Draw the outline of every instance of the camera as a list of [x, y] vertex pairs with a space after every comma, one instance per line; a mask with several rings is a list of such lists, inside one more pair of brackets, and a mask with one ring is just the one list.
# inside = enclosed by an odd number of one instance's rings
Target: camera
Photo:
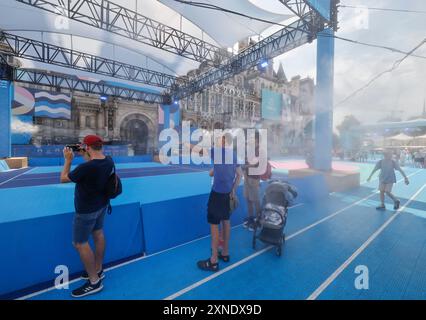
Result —
[[65, 146], [67, 147], [65, 148], [69, 148], [74, 152], [84, 151], [84, 148], [80, 147], [82, 146], [78, 144], [70, 144]]

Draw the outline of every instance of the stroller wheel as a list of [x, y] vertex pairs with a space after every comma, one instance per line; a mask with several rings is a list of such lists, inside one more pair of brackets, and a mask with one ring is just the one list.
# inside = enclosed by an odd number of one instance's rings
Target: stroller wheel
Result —
[[276, 247], [276, 255], [280, 257], [282, 253], [282, 245], [280, 245]]

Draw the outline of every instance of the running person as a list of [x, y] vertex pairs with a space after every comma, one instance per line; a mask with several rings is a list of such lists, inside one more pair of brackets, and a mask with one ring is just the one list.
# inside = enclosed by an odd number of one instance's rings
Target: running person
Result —
[[382, 210], [386, 209], [384, 201], [386, 193], [394, 202], [394, 210], [399, 209], [400, 201], [392, 193], [392, 186], [396, 183], [396, 179], [395, 170], [397, 170], [401, 173], [405, 180], [405, 184], [408, 185], [409, 183], [408, 177], [406, 176], [404, 172], [396, 161], [392, 159], [392, 154], [389, 152], [384, 152], [384, 159], [378, 161], [375, 167], [367, 180], [369, 182], [376, 171], [380, 170], [379, 181], [380, 199], [381, 205], [375, 209]]

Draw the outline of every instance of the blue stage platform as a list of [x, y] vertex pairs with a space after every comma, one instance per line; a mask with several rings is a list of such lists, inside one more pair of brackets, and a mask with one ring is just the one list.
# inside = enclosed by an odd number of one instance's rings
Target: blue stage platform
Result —
[[[62, 166], [64, 162], [63, 157], [29, 157], [29, 166], [33, 167], [50, 166]], [[149, 162], [153, 160], [152, 155], [143, 155], [139, 156], [113, 156], [116, 163]], [[84, 161], [82, 157], [76, 157], [72, 163], [78, 164]]]

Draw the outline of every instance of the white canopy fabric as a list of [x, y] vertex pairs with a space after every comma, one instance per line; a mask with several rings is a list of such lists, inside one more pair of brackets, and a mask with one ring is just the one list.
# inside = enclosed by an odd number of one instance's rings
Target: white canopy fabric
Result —
[[[184, 75], [189, 71], [200, 66], [198, 62], [153, 47], [79, 22], [67, 19], [52, 13], [20, 3], [14, 0], [1, 0], [0, 7], [0, 29], [10, 33], [92, 54], [161, 72], [177, 75]], [[218, 46], [231, 46], [243, 38], [260, 33], [272, 25], [221, 12], [198, 8], [167, 0], [110, 0], [113, 2], [156, 20], [157, 21]], [[290, 15], [272, 13], [262, 9], [248, 0], [212, 0], [211, 3], [233, 10], [275, 22], [284, 22]], [[49, 70], [105, 80], [115, 80], [104, 76], [94, 74], [21, 59], [24, 68], [35, 68]], [[138, 85], [129, 81], [129, 84]]]
[[420, 139], [426, 139], [426, 135], [420, 135], [422, 136], [417, 136], [412, 139], [417, 139], [415, 140]]
[[[158, 0], [162, 3], [180, 13], [202, 29], [223, 47], [231, 47], [237, 42], [252, 36], [260, 35], [264, 31], [273, 25], [273, 24], [256, 20], [250, 19], [229, 13], [189, 5], [172, 0]], [[276, 23], [281, 23], [293, 16], [290, 15], [277, 14], [264, 10], [247, 0], [199, 0], [196, 2], [217, 6], [258, 18]]]
[[397, 135], [396, 136], [390, 137], [389, 136], [388, 140], [407, 141], [415, 139], [414, 138], [414, 137], [409, 136], [403, 133]]
[[[61, 46], [71, 47], [71, 35], [73, 35], [73, 49], [94, 54], [158, 71], [178, 75], [185, 74], [190, 70], [198, 67], [199, 63], [132, 40], [79, 22], [67, 19], [49, 12], [20, 3], [14, 0], [2, 0], [0, 4], [0, 28], [11, 33]], [[180, 25], [180, 14], [154, 0], [144, 0], [140, 1], [128, 0], [112, 0], [116, 3], [135, 10], [172, 27]], [[201, 36], [201, 30], [186, 19], [182, 24], [182, 30], [195, 36]], [[53, 66], [46, 66], [26, 60], [23, 67], [38, 67], [55, 71], [62, 71]], [[215, 44], [213, 39], [207, 37], [206, 40]], [[162, 19], [158, 19], [161, 15]]]

